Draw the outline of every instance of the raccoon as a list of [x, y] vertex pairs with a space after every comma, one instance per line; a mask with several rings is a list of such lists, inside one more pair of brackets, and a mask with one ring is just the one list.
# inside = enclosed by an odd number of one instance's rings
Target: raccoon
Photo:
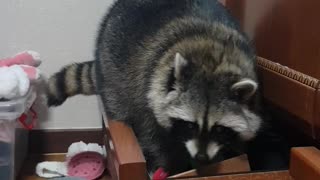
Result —
[[95, 94], [100, 96], [106, 113], [109, 119], [123, 121], [133, 129], [146, 158], [148, 171], [152, 174], [157, 168], [161, 167], [170, 174], [181, 172], [193, 167], [220, 160], [229, 156], [239, 153], [244, 149], [247, 142], [254, 138], [262, 125], [262, 119], [260, 115], [257, 75], [255, 69], [255, 54], [254, 49], [246, 36], [240, 29], [236, 21], [217, 0], [117, 0], [102, 21], [96, 43], [95, 60], [67, 66], [50, 78], [48, 84], [48, 106], [56, 106], [62, 104], [68, 97], [80, 94], [90, 95]]

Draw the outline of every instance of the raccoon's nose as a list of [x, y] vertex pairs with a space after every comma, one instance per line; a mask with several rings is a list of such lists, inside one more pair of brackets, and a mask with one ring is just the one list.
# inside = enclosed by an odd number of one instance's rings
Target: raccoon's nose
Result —
[[196, 159], [197, 160], [201, 162], [205, 162], [209, 160], [209, 158], [207, 154], [205, 153], [197, 153], [195, 157]]

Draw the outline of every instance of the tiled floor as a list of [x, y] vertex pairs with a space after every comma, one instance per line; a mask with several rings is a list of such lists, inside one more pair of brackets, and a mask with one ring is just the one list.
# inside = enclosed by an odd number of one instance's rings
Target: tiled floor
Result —
[[[44, 155], [32, 155], [28, 157], [24, 164], [20, 173], [20, 175], [18, 178], [18, 180], [43, 180], [46, 178], [41, 178], [36, 175], [35, 174], [35, 167], [38, 162], [47, 161], [64, 161], [65, 155], [66, 154], [46, 154]], [[111, 180], [111, 177], [107, 175], [107, 172], [106, 175], [105, 175], [98, 180]]]

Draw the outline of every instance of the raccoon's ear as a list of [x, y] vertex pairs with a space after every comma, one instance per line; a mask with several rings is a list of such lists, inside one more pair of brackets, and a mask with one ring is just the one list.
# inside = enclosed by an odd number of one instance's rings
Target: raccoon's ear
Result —
[[170, 92], [174, 90], [177, 90], [176, 82], [181, 80], [183, 75], [183, 70], [187, 65], [188, 63], [186, 59], [179, 54], [181, 53], [176, 53], [175, 58], [173, 62], [172, 69], [170, 74], [168, 78], [167, 84], [167, 88], [168, 92]]
[[254, 95], [257, 90], [258, 86], [258, 85], [254, 80], [250, 79], [242, 79], [239, 81], [232, 85], [231, 89], [234, 94], [239, 98], [242, 100], [247, 100], [253, 95]]
[[174, 75], [176, 79], [180, 79], [182, 74], [182, 69], [188, 64], [187, 60], [183, 57], [182, 57], [180, 53], [176, 53], [174, 63]]
[[223, 42], [224, 50], [225, 50], [225, 54], [229, 54], [234, 51], [235, 47], [235, 44], [232, 38], [232, 36], [229, 36], [226, 41]]

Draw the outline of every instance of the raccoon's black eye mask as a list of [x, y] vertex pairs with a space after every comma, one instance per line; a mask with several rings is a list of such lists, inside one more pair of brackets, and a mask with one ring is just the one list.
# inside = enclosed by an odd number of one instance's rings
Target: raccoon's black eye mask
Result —
[[241, 139], [239, 133], [230, 128], [222, 126], [217, 126], [220, 127], [222, 127], [223, 130], [218, 133], [216, 129], [214, 129], [218, 127], [214, 127], [213, 127], [211, 131], [211, 135], [214, 141], [215, 141], [219, 144], [222, 144], [223, 146], [223, 150], [221, 151], [226, 151], [223, 153], [230, 153], [235, 155], [239, 155], [239, 153], [243, 153], [244, 150], [247, 143]]
[[218, 125], [216, 125], [212, 127], [210, 131], [210, 139], [211, 139], [219, 143], [220, 144], [231, 144], [236, 141], [238, 141], [240, 140], [239, 133], [230, 128], [224, 126]]
[[181, 140], [187, 140], [192, 138], [198, 134], [199, 128], [198, 124], [194, 123], [195, 122], [186, 121], [182, 119], [175, 118], [171, 118], [172, 124], [171, 132], [174, 137], [176, 137]]

